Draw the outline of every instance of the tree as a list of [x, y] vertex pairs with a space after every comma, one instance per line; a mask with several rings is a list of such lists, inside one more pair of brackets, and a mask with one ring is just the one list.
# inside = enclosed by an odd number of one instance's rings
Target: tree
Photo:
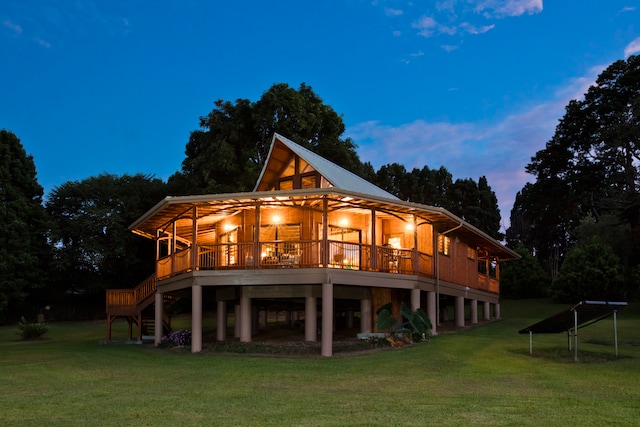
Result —
[[165, 196], [165, 185], [161, 180], [140, 174], [119, 176], [104, 174], [77, 182], [67, 182], [53, 189], [46, 204], [52, 223], [49, 235], [54, 255], [52, 272], [53, 278], [59, 292], [72, 292], [100, 299], [104, 297], [104, 289], [133, 287], [154, 271], [154, 246], [152, 242], [132, 234], [128, 229], [129, 225]]
[[37, 183], [35, 163], [32, 156], [27, 154], [18, 137], [11, 132], [3, 129], [0, 133], [0, 299], [0, 322], [6, 318], [9, 305], [21, 304], [33, 290], [40, 288], [46, 283], [47, 278], [45, 273], [48, 259], [48, 247], [46, 243], [46, 214], [42, 205], [43, 188]]
[[255, 103], [245, 99], [238, 99], [235, 103], [219, 100], [215, 102], [215, 108], [206, 116], [200, 118], [200, 129], [192, 132], [186, 150], [181, 172], [171, 177], [169, 184], [172, 189], [181, 189], [182, 194], [222, 193], [252, 190], [266, 158], [272, 136], [276, 132], [281, 134], [335, 163], [359, 175], [370, 172], [362, 164], [355, 150], [356, 146], [351, 139], [339, 139], [345, 129], [342, 119], [330, 106], [324, 104], [319, 96], [308, 86], [302, 83], [297, 91], [286, 84], [275, 84]]
[[482, 175], [477, 182], [470, 178], [456, 180], [452, 186], [450, 192], [451, 205], [450, 210], [468, 222], [479, 228], [491, 236], [500, 240], [505, 236], [500, 232], [500, 222], [501, 218], [496, 195], [488, 184], [486, 177]]
[[509, 298], [537, 298], [546, 296], [551, 281], [531, 252], [521, 243], [515, 249], [517, 253], [521, 255], [521, 259], [504, 263], [501, 270], [500, 281], [500, 291], [502, 296]]
[[519, 220], [519, 225], [525, 225], [531, 229], [509, 233], [511, 239], [518, 235], [531, 238], [527, 245], [535, 243], [536, 255], [560, 262], [565, 253], [576, 239], [575, 231], [588, 216], [597, 222], [609, 215], [615, 215], [620, 222], [627, 225], [634, 245], [626, 256], [635, 266], [640, 255], [640, 207], [638, 166], [640, 162], [640, 56], [631, 56], [625, 61], [616, 61], [605, 70], [580, 101], [574, 100], [567, 105], [564, 117], [560, 121], [552, 138], [532, 159], [526, 170], [537, 178], [534, 183], [524, 188], [514, 208], [517, 212], [512, 216]]
[[618, 301], [625, 298], [624, 287], [624, 278], [619, 258], [615, 255], [609, 247], [605, 245], [597, 238], [593, 238], [588, 242], [575, 246], [568, 251], [566, 259], [560, 268], [558, 275], [553, 280], [551, 288], [551, 296], [554, 301], [564, 303], [573, 303], [583, 300], [593, 300]]

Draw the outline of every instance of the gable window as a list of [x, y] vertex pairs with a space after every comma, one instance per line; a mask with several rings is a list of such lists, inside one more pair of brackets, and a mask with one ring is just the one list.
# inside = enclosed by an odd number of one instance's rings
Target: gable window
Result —
[[447, 236], [439, 235], [438, 238], [438, 252], [443, 255], [447, 255], [448, 256], [450, 252], [450, 238]]

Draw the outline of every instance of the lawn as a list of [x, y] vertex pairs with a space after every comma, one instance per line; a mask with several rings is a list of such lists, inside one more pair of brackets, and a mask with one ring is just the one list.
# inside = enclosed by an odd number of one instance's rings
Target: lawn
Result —
[[89, 425], [93, 426], [280, 425], [320, 426], [333, 425], [463, 425], [566, 426], [638, 425], [640, 421], [640, 306], [636, 304], [622, 310], [618, 316], [620, 359], [613, 358], [613, 323], [610, 318], [580, 331], [580, 362], [576, 363], [566, 349], [566, 334], [534, 336], [534, 356], [529, 356], [529, 337], [516, 331], [564, 308], [541, 301], [502, 301], [502, 320], [454, 334], [441, 334], [429, 342], [402, 349], [388, 349], [331, 358], [288, 356], [241, 355], [209, 352], [198, 354], [144, 345], [97, 345], [105, 334], [105, 322], [53, 323], [42, 340], [20, 342], [15, 326], [0, 327], [0, 425]]

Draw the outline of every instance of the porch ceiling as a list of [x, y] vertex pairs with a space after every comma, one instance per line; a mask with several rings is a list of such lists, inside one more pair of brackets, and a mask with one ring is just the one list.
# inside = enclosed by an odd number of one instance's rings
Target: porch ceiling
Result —
[[450, 233], [459, 237], [473, 247], [487, 250], [491, 254], [501, 259], [516, 259], [520, 256], [485, 233], [442, 208], [376, 197], [334, 188], [280, 191], [276, 192], [269, 191], [208, 195], [166, 197], [129, 227], [133, 232], [148, 238], [156, 239], [156, 229], [171, 232], [172, 222], [176, 219], [177, 235], [189, 238], [192, 233], [192, 220], [195, 206], [197, 211], [199, 233], [206, 231], [209, 225], [247, 209], [254, 209], [258, 204], [262, 208], [270, 206], [305, 207], [322, 211], [323, 202], [326, 198], [329, 212], [339, 210], [368, 211], [375, 210], [377, 218], [394, 217], [408, 221], [412, 216], [416, 217], [418, 223], [430, 223], [441, 233]]

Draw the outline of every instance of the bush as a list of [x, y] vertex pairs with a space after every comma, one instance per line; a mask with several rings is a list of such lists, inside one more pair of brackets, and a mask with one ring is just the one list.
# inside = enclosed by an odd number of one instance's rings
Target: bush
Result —
[[184, 329], [186, 330], [178, 330], [170, 333], [162, 338], [159, 345], [162, 347], [187, 346], [191, 346], [191, 330]]
[[22, 315], [18, 324], [18, 330], [16, 333], [21, 336], [23, 340], [26, 340], [40, 337], [45, 334], [48, 330], [48, 326], [43, 322], [28, 323]]

